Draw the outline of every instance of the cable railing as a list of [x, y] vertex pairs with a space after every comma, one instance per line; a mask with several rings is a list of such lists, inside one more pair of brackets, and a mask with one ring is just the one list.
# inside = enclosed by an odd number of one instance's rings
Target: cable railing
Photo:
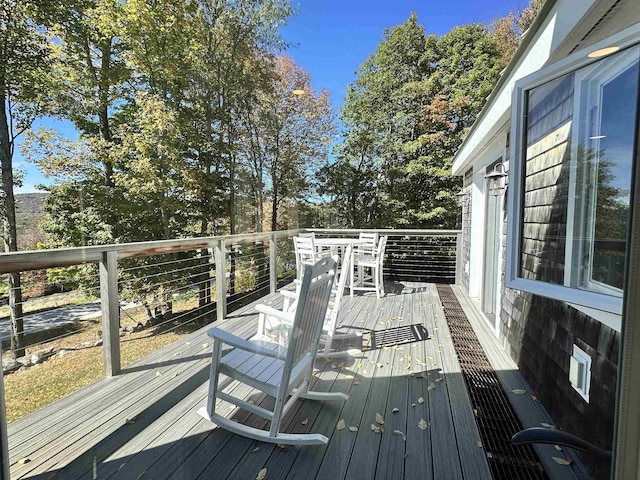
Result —
[[[54, 328], [57, 320], [51, 321], [52, 325], [37, 325], [40, 329], [51, 328], [49, 333], [37, 335], [26, 343], [31, 347], [55, 341], [59, 343], [74, 335], [95, 331], [102, 345], [105, 376], [117, 375], [122, 370], [120, 346], [122, 336], [126, 341], [131, 331], [144, 330], [145, 337], [172, 332], [186, 333], [223, 318], [230, 312], [274, 292], [295, 279], [296, 265], [292, 237], [303, 230], [291, 230], [240, 235], [185, 239], [0, 254], [0, 274], [20, 272], [24, 279], [22, 289], [30, 288], [28, 272], [38, 271], [37, 285], [41, 290], [53, 285], [80, 293], [86, 297], [86, 302], [95, 302], [95, 312], [90, 320], [73, 320], [64, 328]], [[452, 230], [395, 230], [372, 230], [389, 237], [384, 262], [384, 280], [397, 282], [408, 281], [454, 283], [459, 270], [458, 243], [460, 232]], [[362, 230], [338, 230], [312, 229], [318, 237], [357, 237]], [[33, 332], [25, 327], [25, 332], [30, 336]], [[23, 300], [23, 308], [31, 301]], [[25, 326], [29, 325], [27, 312]]]
[[319, 237], [356, 237], [361, 232], [377, 232], [380, 236], [384, 235], [388, 236], [387, 246], [385, 252], [383, 273], [385, 281], [401, 282], [406, 281], [452, 284], [456, 283], [460, 262], [458, 243], [460, 239], [461, 232], [457, 230], [377, 229], [339, 229], [309, 229]]
[[[38, 287], [42, 292], [48, 284], [71, 288], [88, 296], [86, 302], [99, 301], [94, 320], [89, 322], [75, 318], [71, 326], [60, 328], [67, 318], [59, 318], [37, 324], [38, 336], [29, 326], [34, 317], [25, 316], [25, 333], [30, 341], [24, 343], [31, 348], [50, 342], [61, 342], [75, 334], [96, 332], [102, 345], [105, 376], [117, 375], [121, 369], [120, 337], [134, 329], [148, 328], [148, 336], [178, 331], [190, 331], [225, 317], [227, 313], [268, 294], [290, 280], [295, 268], [291, 239], [299, 230], [240, 235], [211, 237], [9, 253], [0, 255], [0, 274], [19, 273], [26, 280], [32, 272], [38, 272]], [[26, 281], [22, 281], [22, 291], [33, 287]], [[31, 300], [26, 299], [21, 302], [24, 311]], [[9, 305], [4, 313], [9, 316]], [[9, 321], [1, 322], [8, 327]], [[71, 313], [62, 313], [69, 318]]]

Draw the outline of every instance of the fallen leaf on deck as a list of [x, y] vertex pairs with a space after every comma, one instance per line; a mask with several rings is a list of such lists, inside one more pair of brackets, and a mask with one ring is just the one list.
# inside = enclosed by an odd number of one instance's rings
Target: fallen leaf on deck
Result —
[[203, 349], [204, 348], [208, 348], [209, 344], [205, 342], [205, 343], [202, 344]]
[[260, 470], [256, 478], [256, 480], [264, 480], [266, 476], [267, 472], [267, 470], [268, 469], [264, 468]]
[[285, 452], [289, 450], [289, 445], [281, 444], [277, 444], [277, 446], [281, 451]]
[[419, 397], [418, 402], [419, 404], [423, 404], [424, 402], [424, 397]]
[[360, 361], [357, 365], [358, 370], [359, 369], [362, 368], [362, 364]]
[[338, 430], [343, 430], [345, 428], [346, 424], [343, 418], [337, 423], [336, 428]]
[[157, 370], [155, 375], [158, 377], [162, 375], [163, 374], [159, 371], [158, 372]]
[[476, 446], [480, 448], [482, 448], [482, 442], [479, 440], [476, 441]]
[[519, 395], [525, 394], [526, 392], [525, 390], [521, 389], [516, 389], [512, 390], [512, 393]]
[[306, 418], [300, 423], [303, 425], [307, 425], [309, 421], [309, 420], [310, 419]]
[[399, 410], [397, 407], [395, 407], [392, 409], [392, 413], [396, 413], [400, 411]]
[[417, 405], [414, 403], [413, 402], [412, 407], [415, 407]]
[[406, 436], [403, 431], [398, 430], [394, 430], [393, 433], [396, 435], [400, 435], [402, 436], [404, 441], [406, 442]]
[[557, 428], [555, 426], [548, 423], [544, 423], [544, 422], [539, 424], [544, 428], [555, 429]]
[[560, 445], [556, 445], [554, 446], [557, 451], [561, 451], [563, 450], [562, 447], [558, 446]]
[[256, 452], [260, 450], [260, 447], [256, 447], [251, 451], [255, 453]]
[[569, 465], [573, 462], [572, 461], [570, 458], [566, 458], [552, 457], [552, 458], [557, 464], [562, 465], [568, 466]]
[[422, 417], [418, 423], [418, 427], [422, 430], [426, 430], [426, 429], [428, 425], [426, 421], [425, 421]]
[[350, 426], [349, 429], [351, 432], [356, 432], [358, 431], [358, 427], [356, 426]]
[[26, 457], [19, 460], [18, 459], [18, 464], [23, 465], [30, 462], [31, 460], [30, 458]]
[[381, 425], [385, 424], [384, 423], [384, 418], [381, 414], [377, 413], [376, 414], [376, 422]]
[[134, 417], [125, 420], [125, 424], [134, 424], [138, 418], [138, 416], [134, 416]]
[[354, 383], [353, 381], [353, 385], [358, 385], [361, 383], [359, 381], [355, 381]]
[[190, 345], [191, 342], [190, 341], [186, 341], [185, 343], [186, 345]]
[[138, 475], [136, 478], [136, 480], [138, 480], [144, 476], [146, 472], [147, 471], [144, 471], [139, 474]]
[[440, 377], [436, 379], [435, 378], [435, 382], [442, 382], [444, 379], [444, 377]]
[[370, 426], [371, 430], [375, 432], [376, 433], [380, 433], [381, 431], [380, 427], [374, 424], [371, 424]]
[[410, 370], [412, 366], [413, 365], [409, 364], [405, 367], [405, 370]]
[[436, 388], [434, 383], [432, 382], [428, 385], [427, 390], [434, 390]]
[[119, 471], [126, 465], [126, 461], [125, 463], [123, 463], [119, 466], [118, 471]]

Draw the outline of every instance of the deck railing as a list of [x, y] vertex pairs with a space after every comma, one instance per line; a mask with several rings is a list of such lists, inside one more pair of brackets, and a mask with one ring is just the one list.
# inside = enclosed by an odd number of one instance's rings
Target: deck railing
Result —
[[[144, 308], [152, 325], [171, 329], [179, 328], [187, 324], [202, 325], [225, 318], [228, 312], [275, 291], [278, 287], [292, 279], [295, 271], [295, 262], [291, 237], [303, 230], [280, 231], [228, 236], [221, 236], [8, 253], [0, 255], [0, 274], [44, 271], [41, 290], [51, 288], [50, 282], [70, 282], [90, 300], [99, 300], [101, 307], [96, 316], [101, 317], [104, 370], [106, 376], [117, 375], [121, 370], [120, 339], [122, 323], [130, 316], [127, 309], [123, 308], [123, 300]], [[384, 279], [398, 282], [406, 280], [455, 284], [460, 264], [457, 245], [461, 232], [454, 230], [364, 230], [310, 229], [320, 236], [355, 237], [362, 231], [374, 231], [389, 236], [385, 258]], [[183, 308], [174, 308], [177, 301], [190, 305]], [[73, 266], [78, 271], [59, 270]]]
[[384, 235], [388, 236], [384, 262], [384, 280], [399, 282], [404, 281], [411, 281], [452, 284], [457, 282], [460, 264], [459, 247], [461, 232], [457, 230], [379, 229], [309, 229], [321, 237], [330, 236], [351, 237], [358, 236], [360, 232], [377, 232], [380, 236]]
[[[88, 301], [99, 298], [101, 306], [103, 354], [105, 376], [117, 375], [121, 371], [120, 340], [121, 319], [126, 321], [127, 311], [122, 308], [123, 299], [143, 306], [154, 325], [170, 320], [173, 326], [196, 322], [204, 324], [225, 318], [227, 312], [273, 291], [295, 273], [291, 238], [301, 230], [290, 230], [240, 235], [208, 237], [10, 253], [0, 255], [0, 274], [20, 272], [45, 271], [45, 278], [64, 278], [58, 282], [77, 283], [76, 287], [83, 291]], [[172, 312], [174, 299], [189, 296], [197, 305], [176, 314]], [[69, 267], [78, 267], [77, 271], [60, 271]]]

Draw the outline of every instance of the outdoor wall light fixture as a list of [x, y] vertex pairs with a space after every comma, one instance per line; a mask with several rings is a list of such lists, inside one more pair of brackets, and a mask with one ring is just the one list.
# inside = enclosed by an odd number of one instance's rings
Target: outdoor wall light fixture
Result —
[[506, 189], [506, 180], [508, 175], [505, 169], [504, 163], [499, 163], [495, 165], [493, 170], [485, 175], [485, 179], [487, 179], [488, 191], [489, 195], [494, 196], [500, 196], [504, 194]]
[[600, 49], [590, 52], [587, 56], [590, 58], [600, 58], [611, 54], [616, 52], [620, 50], [620, 47], [616, 46], [610, 46], [612, 47], [608, 47]]
[[458, 204], [461, 206], [465, 206], [469, 203], [470, 199], [470, 196], [468, 191], [463, 188], [461, 190], [456, 193], [456, 195], [458, 198]]

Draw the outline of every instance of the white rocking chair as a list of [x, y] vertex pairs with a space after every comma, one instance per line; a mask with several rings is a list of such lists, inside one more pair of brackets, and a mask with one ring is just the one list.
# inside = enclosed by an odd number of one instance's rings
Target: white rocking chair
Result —
[[[214, 340], [208, 400], [207, 405], [198, 411], [201, 415], [223, 428], [251, 439], [280, 444], [303, 445], [328, 443], [328, 438], [320, 434], [289, 434], [279, 432], [281, 419], [298, 398], [321, 400], [347, 400], [348, 396], [342, 393], [324, 393], [309, 391], [309, 384], [336, 268], [335, 261], [326, 257], [314, 265], [305, 267], [293, 324], [290, 330], [286, 347], [276, 341], [266, 338], [245, 340], [217, 328], [210, 329], [208, 333]], [[218, 398], [272, 421], [269, 431], [243, 425], [214, 412]], [[243, 383], [275, 397], [275, 404], [273, 412], [221, 391], [234, 380]], [[223, 342], [233, 347], [231, 351], [221, 356]], [[221, 373], [228, 377], [219, 384], [219, 377]]]
[[[317, 354], [318, 358], [338, 357], [361, 352], [357, 349], [337, 351], [332, 351], [332, 342], [336, 341], [360, 337], [359, 333], [348, 333], [336, 332], [338, 325], [338, 316], [347, 281], [351, 274], [352, 254], [352, 245], [348, 245], [344, 252], [337, 285], [333, 290], [320, 341], [320, 348]], [[277, 332], [286, 329], [286, 325], [291, 325], [293, 321], [293, 312], [296, 308], [299, 295], [299, 282], [297, 291], [283, 290], [279, 293], [285, 297], [283, 310], [281, 311], [263, 304], [256, 305], [256, 309], [260, 314], [258, 334], [275, 338]], [[272, 334], [268, 335], [270, 327]], [[337, 260], [338, 256], [333, 258]]]

